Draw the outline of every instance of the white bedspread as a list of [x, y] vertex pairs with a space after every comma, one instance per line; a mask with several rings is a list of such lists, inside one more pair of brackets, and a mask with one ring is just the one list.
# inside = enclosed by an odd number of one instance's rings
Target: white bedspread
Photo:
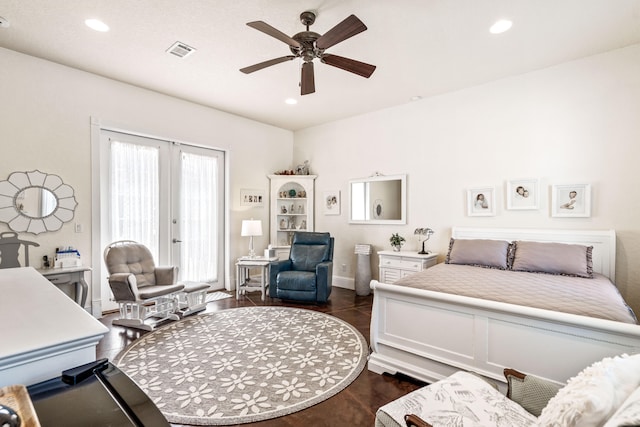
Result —
[[613, 283], [606, 277], [596, 273], [594, 279], [589, 279], [565, 276], [491, 269], [464, 265], [439, 264], [422, 272], [410, 275], [395, 282], [395, 285], [405, 286], [532, 307], [629, 323], [637, 323], [635, 316]]

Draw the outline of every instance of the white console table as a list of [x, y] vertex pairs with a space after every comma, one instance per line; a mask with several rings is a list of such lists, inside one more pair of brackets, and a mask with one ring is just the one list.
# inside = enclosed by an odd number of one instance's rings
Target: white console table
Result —
[[75, 284], [76, 288], [76, 292], [75, 301], [82, 307], [84, 307], [86, 302], [88, 291], [88, 286], [84, 278], [84, 273], [92, 270], [88, 267], [79, 266], [81, 267], [66, 267], [60, 268], [38, 269], [37, 271], [48, 279], [52, 283], [56, 285], [71, 284]]
[[379, 261], [379, 281], [383, 283], [390, 284], [401, 278], [413, 273], [421, 271], [433, 266], [437, 263], [437, 253], [420, 254], [417, 252], [405, 251], [378, 251]]
[[0, 351], [0, 387], [16, 384], [30, 385], [51, 378], [59, 376], [61, 371], [94, 361], [96, 357], [96, 347], [101, 338], [108, 332], [108, 328], [93, 317], [48, 280], [31, 267], [0, 269], [0, 323], [2, 327]]

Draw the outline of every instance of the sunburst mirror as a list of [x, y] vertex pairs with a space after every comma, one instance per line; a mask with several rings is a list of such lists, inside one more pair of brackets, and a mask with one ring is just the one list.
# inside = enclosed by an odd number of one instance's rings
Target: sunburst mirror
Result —
[[34, 170], [30, 172], [12, 172], [6, 181], [0, 181], [0, 221], [7, 223], [10, 229], [17, 232], [26, 232], [36, 234], [49, 231], [58, 231], [64, 223], [72, 220], [74, 216], [74, 211], [77, 204], [72, 187], [64, 183], [59, 176]]

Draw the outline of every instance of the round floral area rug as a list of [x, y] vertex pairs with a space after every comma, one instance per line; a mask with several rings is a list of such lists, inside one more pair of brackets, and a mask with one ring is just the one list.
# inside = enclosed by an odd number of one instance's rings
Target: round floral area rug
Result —
[[159, 408], [169, 422], [197, 425], [229, 425], [253, 422], [283, 416], [309, 407], [329, 398], [347, 387], [363, 371], [368, 353], [368, 346], [363, 336], [351, 325], [335, 317], [315, 311], [283, 307], [248, 307], [230, 309], [208, 314], [196, 315], [168, 325], [143, 336], [120, 353], [113, 362], [134, 380]]

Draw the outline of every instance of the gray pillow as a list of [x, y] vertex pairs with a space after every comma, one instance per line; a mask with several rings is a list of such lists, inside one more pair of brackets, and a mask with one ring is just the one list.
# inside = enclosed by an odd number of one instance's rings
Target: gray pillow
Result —
[[451, 238], [449, 249], [445, 262], [449, 264], [458, 264], [471, 265], [491, 268], [506, 269], [509, 249], [509, 242], [501, 240], [467, 239], [457, 239]]
[[514, 245], [513, 261], [511, 265], [512, 270], [519, 271], [535, 272], [589, 278], [593, 278], [593, 274], [592, 253], [593, 247], [580, 245], [545, 242], [517, 241]]

